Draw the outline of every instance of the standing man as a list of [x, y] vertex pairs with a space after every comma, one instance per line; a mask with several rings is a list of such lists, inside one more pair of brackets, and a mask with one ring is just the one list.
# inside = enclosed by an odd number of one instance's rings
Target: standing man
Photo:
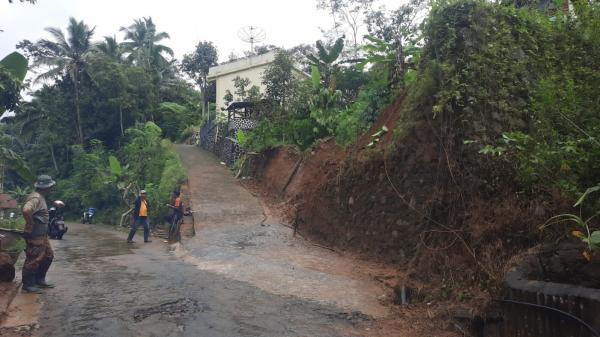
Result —
[[165, 220], [170, 224], [169, 231], [168, 239], [173, 240], [173, 236], [177, 234], [179, 230], [178, 225], [179, 220], [182, 219], [184, 210], [179, 191], [174, 191], [173, 194], [172, 204], [167, 204], [165, 205], [173, 210], [172, 214], [165, 217]]
[[26, 242], [26, 257], [22, 271], [22, 289], [27, 292], [34, 293], [42, 293], [41, 288], [53, 288], [54, 286], [46, 282], [46, 274], [53, 260], [53, 252], [48, 239], [47, 234], [49, 219], [49, 212], [47, 207], [46, 198], [57, 183], [48, 175], [40, 175], [34, 185], [36, 190], [27, 197], [23, 209], [23, 216], [25, 220], [25, 227], [23, 236]]
[[145, 190], [141, 190], [138, 197], [136, 199], [134, 205], [134, 213], [133, 215], [134, 221], [127, 240], [128, 243], [134, 243], [133, 238], [140, 224], [142, 224], [144, 229], [144, 243], [152, 242], [149, 239], [149, 229], [148, 216], [150, 207], [147, 199]]

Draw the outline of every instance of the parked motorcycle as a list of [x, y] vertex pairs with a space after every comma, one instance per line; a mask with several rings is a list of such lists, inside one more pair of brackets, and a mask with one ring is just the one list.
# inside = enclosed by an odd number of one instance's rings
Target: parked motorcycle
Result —
[[48, 234], [50, 238], [55, 239], [61, 240], [64, 234], [67, 232], [68, 228], [65, 224], [63, 215], [62, 210], [65, 206], [64, 202], [57, 200], [53, 202], [53, 206], [49, 210], [49, 215]]
[[87, 224], [92, 224], [93, 219], [95, 212], [95, 208], [90, 207], [85, 211], [83, 215], [82, 222], [84, 224], [89, 223]]

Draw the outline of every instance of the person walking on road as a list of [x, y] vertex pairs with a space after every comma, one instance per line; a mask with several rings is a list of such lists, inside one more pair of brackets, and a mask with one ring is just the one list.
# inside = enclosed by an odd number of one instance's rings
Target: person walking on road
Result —
[[26, 257], [22, 271], [22, 290], [32, 293], [41, 293], [43, 288], [53, 288], [54, 286], [46, 282], [46, 274], [53, 260], [54, 255], [47, 235], [49, 219], [49, 212], [45, 198], [49, 195], [56, 183], [49, 175], [40, 175], [34, 185], [36, 191], [27, 196], [23, 209], [23, 216], [25, 220], [25, 227], [23, 235], [26, 242]]
[[127, 240], [128, 243], [134, 243], [133, 238], [140, 224], [142, 224], [144, 229], [144, 243], [152, 242], [149, 239], [149, 229], [148, 216], [150, 208], [149, 203], [147, 199], [145, 190], [141, 190], [139, 194], [134, 203], [134, 212], [133, 216], [134, 220], [130, 231]]

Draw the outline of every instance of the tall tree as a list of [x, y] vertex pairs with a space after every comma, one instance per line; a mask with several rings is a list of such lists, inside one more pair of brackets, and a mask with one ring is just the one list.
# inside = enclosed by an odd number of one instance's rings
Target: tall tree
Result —
[[96, 48], [100, 53], [109, 58], [115, 61], [119, 62], [123, 60], [123, 48], [118, 42], [115, 36], [105, 36], [103, 41], [97, 44]]
[[170, 62], [165, 58], [164, 53], [170, 56], [174, 55], [173, 50], [165, 45], [159, 44], [160, 41], [171, 38], [167, 32], [157, 32], [151, 17], [145, 18], [134, 20], [134, 23], [128, 27], [121, 27], [121, 31], [125, 32], [125, 41], [122, 45], [128, 54], [128, 59], [136, 65], [142, 67], [147, 70], [157, 70]]
[[71, 16], [67, 30], [67, 37], [60, 28], [56, 28], [50, 27], [45, 29], [52, 35], [53, 40], [41, 39], [33, 46], [29, 45], [31, 54], [35, 56], [35, 66], [47, 66], [49, 70], [39, 75], [36, 80], [56, 79], [65, 76], [70, 78], [73, 84], [74, 101], [76, 116], [76, 124], [79, 143], [83, 145], [84, 139], [80, 109], [80, 83], [83, 76], [90, 76], [87, 72], [88, 60], [92, 44], [91, 39], [94, 33], [94, 28], [91, 28], [82, 21], [78, 21]]
[[209, 72], [209, 68], [218, 64], [218, 52], [216, 48], [211, 42], [206, 41], [202, 41], [197, 44], [193, 53], [184, 56], [181, 66], [181, 70], [192, 78], [201, 89], [203, 102], [202, 111], [203, 116], [207, 113], [208, 101], [208, 97], [207, 93], [208, 85], [207, 77]]
[[262, 84], [265, 86], [265, 98], [273, 102], [276, 102], [281, 109], [281, 111], [287, 111], [287, 104], [295, 93], [299, 84], [297, 79], [294, 75], [294, 68], [293, 61], [290, 56], [285, 52], [282, 51], [278, 52], [274, 60], [267, 68], [264, 72]]
[[337, 38], [341, 37], [345, 34], [344, 24], [350, 29], [351, 37], [351, 41], [354, 47], [354, 51], [356, 54], [359, 43], [358, 39], [360, 34], [361, 28], [364, 24], [365, 15], [370, 12], [374, 0], [317, 0], [317, 8], [328, 11], [332, 17], [333, 21], [333, 28]]
[[[423, 0], [410, 0], [395, 10], [387, 11], [383, 7], [379, 10], [369, 12], [366, 18], [367, 27], [370, 34], [375, 37], [389, 44], [395, 56], [395, 60], [391, 66], [390, 73], [390, 83], [393, 85], [401, 80], [407, 69], [406, 58], [414, 51], [421, 41], [420, 26], [421, 22], [420, 17], [427, 9], [428, 3]], [[371, 42], [378, 42], [370, 37]]]

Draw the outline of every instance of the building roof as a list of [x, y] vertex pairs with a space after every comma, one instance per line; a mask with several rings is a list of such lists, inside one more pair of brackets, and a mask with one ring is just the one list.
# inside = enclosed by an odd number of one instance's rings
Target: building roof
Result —
[[0, 194], [0, 209], [14, 209], [18, 208], [17, 201], [12, 198], [9, 194]]
[[[212, 81], [219, 77], [233, 73], [266, 65], [273, 62], [279, 50], [272, 50], [264, 54], [251, 56], [209, 68], [208, 80]], [[298, 73], [307, 78], [310, 78], [310, 75], [304, 72], [296, 65], [294, 65], [294, 69]]]
[[275, 58], [277, 51], [270, 51], [264, 54], [252, 56], [236, 60], [232, 62], [227, 63], [216, 66], [209, 69], [208, 79], [212, 80], [218, 77], [243, 70], [258, 67], [267, 64], [271, 63]]
[[234, 102], [229, 105], [226, 110], [233, 110], [251, 107], [254, 107], [254, 103], [252, 102], [244, 101], [242, 102]]

